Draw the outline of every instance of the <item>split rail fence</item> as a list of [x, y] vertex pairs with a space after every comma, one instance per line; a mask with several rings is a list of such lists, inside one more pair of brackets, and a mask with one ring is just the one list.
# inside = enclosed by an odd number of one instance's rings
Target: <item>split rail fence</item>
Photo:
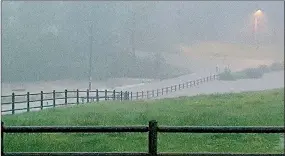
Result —
[[84, 90], [86, 91], [81, 90], [71, 91], [66, 90], [62, 92], [58, 92], [54, 90], [51, 92], [45, 92], [41, 91], [40, 93], [32, 93], [28, 92], [25, 94], [18, 95], [14, 93], [11, 95], [7, 95], [1, 96], [1, 101], [2, 111], [1, 109], [2, 114], [14, 114], [17, 112], [27, 112], [35, 110], [43, 110], [44, 108], [48, 108], [64, 106], [71, 105], [77, 105], [85, 103], [104, 101], [111, 100], [121, 100], [119, 101], [128, 100], [138, 100], [154, 98], [160, 96], [183, 89], [189, 88], [195, 86], [211, 81], [216, 80], [219, 75], [210, 75], [210, 76], [187, 82], [158, 89], [145, 91], [135, 92], [121, 91], [111, 90], [113, 91], [107, 90], [102, 91], [96, 90]]
[[[185, 155], [190, 156], [211, 156], [215, 155], [228, 156], [260, 156], [264, 155], [269, 156], [284, 156], [284, 154], [274, 154], [266, 153], [268, 154], [256, 153], [192, 153], [162, 153], [158, 152], [158, 133], [268, 133], [285, 133], [285, 128], [281, 126], [279, 127], [255, 127], [257, 126], [251, 127], [248, 126], [244, 127], [234, 127], [212, 126], [190, 126], [184, 127], [162, 126], [158, 126], [157, 121], [153, 120], [149, 122], [149, 126], [136, 126], [114, 127], [103, 127], [81, 126], [5, 126], [3, 122], [1, 124], [1, 155], [10, 156], [29, 156], [33, 155], [42, 156], [75, 156], [79, 155], [86, 156], [181, 156]], [[6, 133], [148, 133], [148, 152], [120, 152], [122, 153], [114, 152], [5, 152], [5, 146], [4, 137]]]

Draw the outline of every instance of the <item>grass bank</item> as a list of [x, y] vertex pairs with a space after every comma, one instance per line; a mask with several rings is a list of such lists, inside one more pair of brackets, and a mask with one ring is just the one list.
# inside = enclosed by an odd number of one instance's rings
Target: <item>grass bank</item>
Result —
[[[278, 126], [284, 125], [284, 88], [274, 90], [255, 92], [248, 92], [233, 94], [203, 95], [192, 97], [184, 97], [151, 101], [123, 102], [104, 102], [97, 104], [93, 104], [83, 105], [66, 108], [47, 109], [39, 112], [33, 112], [16, 115], [8, 115], [1, 117], [6, 125], [66, 125], [95, 126], [138, 125], [147, 125], [148, 121], [154, 119], [158, 121], [159, 125], [180, 126]], [[115, 151], [119, 152], [130, 151], [140, 152], [147, 151], [147, 134], [134, 133], [130, 134], [123, 134], [5, 134], [5, 151], [31, 151], [35, 152], [54, 151], [87, 151], [110, 152]], [[158, 139], [158, 148], [159, 152], [232, 152], [255, 153], [282, 153], [283, 149], [280, 144], [280, 135], [276, 134], [159, 134]]]

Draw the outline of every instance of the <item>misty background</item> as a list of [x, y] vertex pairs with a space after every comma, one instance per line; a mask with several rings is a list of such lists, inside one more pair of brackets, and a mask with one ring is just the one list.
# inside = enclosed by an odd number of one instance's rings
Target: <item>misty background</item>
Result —
[[[5, 1], [2, 5], [2, 82], [31, 82], [43, 80], [56, 80], [65, 79], [82, 80], [88, 79], [89, 71], [90, 36], [93, 36], [92, 49], [93, 79], [102, 80], [109, 78], [129, 77], [146, 78], [152, 78], [171, 77], [192, 72], [188, 69], [171, 65], [171, 60], [165, 60], [163, 56], [170, 53], [178, 53], [180, 45], [189, 45], [201, 42], [213, 41], [246, 44], [251, 44], [253, 36], [250, 15], [260, 8], [266, 12], [266, 22], [260, 42], [265, 45], [270, 44], [284, 45], [284, 9], [283, 2], [217, 2], [193, 2], [189, 1], [177, 2], [158, 1], [154, 2], [132, 2], [128, 1], [122, 2], [83, 2], [79, 1], [73, 2], [9, 2]], [[140, 57], [139, 54], [148, 53], [153, 53], [152, 57]], [[89, 28], [92, 27], [92, 34]]]

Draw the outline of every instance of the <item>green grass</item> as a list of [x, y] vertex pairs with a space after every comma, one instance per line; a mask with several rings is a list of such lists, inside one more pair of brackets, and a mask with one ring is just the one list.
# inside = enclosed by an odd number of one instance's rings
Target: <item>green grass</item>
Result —
[[[125, 102], [104, 102], [97, 104], [92, 104], [76, 106], [65, 108], [48, 109], [38, 112], [33, 112], [16, 115], [9, 115], [1, 116], [6, 125], [63, 125], [98, 126], [135, 125], [147, 125], [149, 120], [156, 119], [159, 125], [178, 126], [282, 126], [284, 122], [284, 88], [272, 90], [257, 92], [247, 92], [235, 94], [229, 94], [203, 95], [192, 97], [184, 97], [169, 99], [149, 101]], [[15, 152], [20, 151], [39, 152], [58, 151], [65, 152], [69, 151], [100, 152], [124, 152], [128, 151], [143, 152], [147, 151], [147, 133], [134, 133], [110, 134], [5, 134], [5, 151]], [[280, 140], [280, 134], [158, 134], [158, 148], [159, 152], [227, 152], [258, 153], [282, 153], [284, 150], [281, 145]]]

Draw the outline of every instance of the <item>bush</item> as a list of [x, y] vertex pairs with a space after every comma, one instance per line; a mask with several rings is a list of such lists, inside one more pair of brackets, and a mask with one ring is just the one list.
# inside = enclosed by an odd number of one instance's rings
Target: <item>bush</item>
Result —
[[265, 73], [269, 73], [271, 71], [269, 67], [266, 65], [261, 65], [257, 68], [262, 72]]
[[253, 79], [261, 78], [263, 75], [263, 71], [261, 69], [257, 68], [248, 68], [250, 69], [246, 69], [245, 72], [247, 78], [255, 78]]
[[284, 70], [284, 63], [274, 62], [276, 63], [272, 63], [270, 67], [269, 67], [271, 71], [277, 71]]
[[232, 74], [230, 70], [226, 69], [225, 68], [224, 72], [219, 74], [219, 78], [217, 79], [221, 80], [225, 80], [232, 81], [236, 80], [236, 79]]

